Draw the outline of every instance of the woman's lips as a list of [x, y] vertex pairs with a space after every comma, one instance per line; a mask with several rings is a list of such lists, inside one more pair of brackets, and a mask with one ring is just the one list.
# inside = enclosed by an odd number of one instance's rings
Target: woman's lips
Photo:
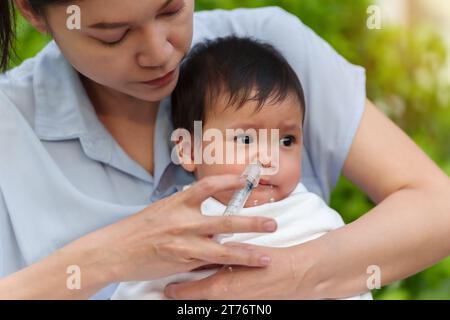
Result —
[[175, 73], [175, 70], [172, 71], [160, 78], [155, 79], [150, 81], [144, 82], [141, 83], [152, 86], [159, 87], [166, 85], [172, 81]]

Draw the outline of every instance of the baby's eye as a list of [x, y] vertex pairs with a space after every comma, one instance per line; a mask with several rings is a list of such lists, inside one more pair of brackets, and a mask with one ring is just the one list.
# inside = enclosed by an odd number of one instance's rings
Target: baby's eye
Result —
[[288, 136], [286, 137], [285, 137], [280, 140], [280, 144], [285, 147], [290, 147], [295, 141], [295, 137], [293, 136]]
[[249, 145], [247, 144], [250, 144], [254, 142], [254, 141], [253, 137], [249, 135], [240, 135], [235, 137], [234, 136], [234, 141], [240, 143]]

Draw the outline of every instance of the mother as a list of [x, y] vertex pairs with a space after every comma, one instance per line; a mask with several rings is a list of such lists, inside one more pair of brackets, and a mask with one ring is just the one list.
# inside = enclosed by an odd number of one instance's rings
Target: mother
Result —
[[[448, 236], [450, 225], [449, 179], [413, 142], [366, 99], [363, 70], [348, 63], [293, 16], [277, 8], [193, 13], [194, 0], [87, 0], [81, 1], [47, 0], [15, 0], [15, 4], [28, 21], [41, 32], [51, 34], [54, 40], [40, 54], [0, 77], [0, 298], [68, 298], [109, 297], [118, 281], [153, 279], [215, 263], [239, 265], [231, 275], [222, 269], [215, 275], [199, 282], [170, 285], [165, 293], [172, 298], [332, 298], [351, 296], [367, 290], [367, 268], [372, 265], [380, 266], [383, 285], [417, 272], [447, 256], [450, 251]], [[214, 218], [200, 216], [199, 206], [202, 200], [223, 189], [238, 187], [241, 183], [236, 176], [215, 177], [201, 181], [189, 190], [167, 197], [191, 179], [170, 163], [168, 97], [176, 85], [181, 60], [194, 41], [231, 34], [249, 35], [272, 43], [283, 52], [302, 79], [308, 106], [305, 125], [303, 183], [327, 200], [341, 172], [367, 193], [377, 206], [354, 223], [315, 240], [295, 247], [279, 249], [234, 244], [222, 246], [212, 241], [210, 235], [226, 232], [271, 232], [275, 230], [274, 221], [260, 218]], [[13, 35], [11, 1], [3, 0], [0, 4], [1, 67], [5, 68]], [[68, 4], [77, 4], [81, 9], [81, 30], [67, 30]], [[72, 291], [66, 284], [71, 265], [81, 271], [81, 288]], [[236, 284], [249, 289], [242, 292]]]

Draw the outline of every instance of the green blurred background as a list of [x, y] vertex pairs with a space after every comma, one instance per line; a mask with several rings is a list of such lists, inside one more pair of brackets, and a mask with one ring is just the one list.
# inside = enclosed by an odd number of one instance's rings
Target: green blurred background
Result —
[[[444, 71], [448, 60], [447, 47], [440, 34], [432, 27], [421, 23], [405, 25], [385, 25], [379, 30], [370, 30], [365, 26], [368, 17], [367, 9], [374, 1], [368, 0], [205, 0], [196, 0], [197, 10], [221, 8], [228, 9], [242, 7], [280, 6], [297, 16], [326, 40], [341, 54], [351, 62], [365, 67], [367, 71], [367, 81], [368, 97], [373, 101], [414, 139], [439, 166], [450, 175], [450, 86]], [[440, 263], [414, 276], [373, 292], [376, 299], [450, 299], [450, 257]], [[353, 221], [372, 208], [372, 204], [364, 194], [342, 177], [332, 197], [331, 206], [342, 214], [347, 223]], [[11, 62], [11, 66], [19, 64], [23, 59], [35, 55], [49, 40], [36, 32], [20, 18], [17, 45], [18, 58]]]

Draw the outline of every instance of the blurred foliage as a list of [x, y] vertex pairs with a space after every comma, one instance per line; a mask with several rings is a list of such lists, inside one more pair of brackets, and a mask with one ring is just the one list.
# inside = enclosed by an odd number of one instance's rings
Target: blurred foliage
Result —
[[[196, 0], [197, 10], [221, 8], [230, 9], [241, 7], [279, 6], [296, 15], [306, 24], [326, 40], [341, 54], [351, 62], [365, 67], [367, 71], [367, 95], [373, 101], [411, 136], [438, 165], [450, 175], [450, 84], [440, 75], [448, 58], [446, 46], [436, 32], [424, 26], [385, 26], [380, 30], [370, 30], [366, 27], [367, 9], [373, 0], [203, 0]], [[450, 299], [450, 257], [440, 263], [414, 276], [373, 292], [376, 299]], [[342, 177], [332, 197], [331, 206], [343, 215], [345, 222], [350, 223], [371, 209], [373, 205], [365, 195], [347, 180]], [[19, 18], [19, 32], [17, 42], [17, 51], [19, 58], [12, 61], [11, 66], [18, 64], [23, 59], [35, 55], [49, 39], [40, 35]]]

